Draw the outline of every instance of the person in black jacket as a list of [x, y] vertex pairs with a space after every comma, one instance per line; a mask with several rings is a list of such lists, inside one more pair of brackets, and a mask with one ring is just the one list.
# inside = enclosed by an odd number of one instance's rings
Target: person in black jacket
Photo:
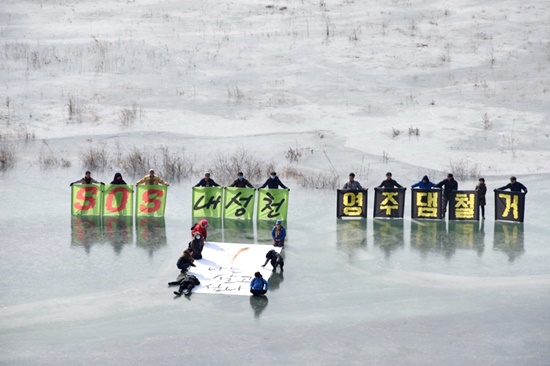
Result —
[[214, 187], [221, 186], [212, 179], [210, 177], [210, 173], [205, 173], [205, 174], [204, 178], [199, 181], [194, 187]]
[[254, 188], [252, 184], [246, 179], [245, 180], [244, 175], [241, 171], [240, 173], [239, 171], [237, 179], [236, 179], [228, 186], [232, 187], [245, 188], [245, 187]]
[[267, 188], [272, 189], [278, 189], [279, 186], [283, 188], [283, 189], [287, 189], [289, 190], [280, 180], [276, 172], [271, 172], [270, 176], [266, 181], [260, 188], [265, 188], [267, 185]]
[[377, 187], [382, 188], [402, 188], [402, 186], [394, 180], [392, 178], [392, 174], [391, 172], [387, 172], [386, 174], [386, 178], [383, 182], [382, 180], [381, 184]]
[[454, 180], [453, 174], [449, 173], [447, 176], [447, 179], [443, 180], [434, 186], [438, 188], [443, 188], [443, 201], [441, 218], [444, 218], [447, 210], [447, 205], [449, 201], [451, 196], [451, 192], [458, 190], [458, 184], [456, 180]]
[[270, 260], [274, 272], [275, 272], [278, 265], [283, 273], [284, 270], [283, 268], [284, 266], [284, 260], [280, 253], [272, 249], [272, 250], [268, 251], [266, 255], [266, 260], [264, 264], [260, 267], [265, 268], [265, 267]]
[[501, 190], [510, 189], [510, 191], [515, 192], [521, 192], [523, 191], [526, 195], [528, 191], [527, 189], [522, 183], [518, 182], [515, 176], [511, 176], [513, 177], [510, 177], [510, 183], [502, 187], [496, 189]]
[[117, 172], [118, 173], [115, 173], [113, 180], [110, 184], [127, 184], [123, 179], [121, 173]]
[[478, 206], [481, 212], [482, 219], [484, 220], [485, 219], [485, 215], [486, 195], [487, 189], [484, 178], [479, 178], [478, 183], [475, 188], [476, 191], [478, 191]]
[[179, 287], [178, 291], [174, 291], [174, 295], [181, 296], [185, 289], [185, 294], [183, 295], [187, 296], [191, 294], [192, 289], [196, 286], [200, 285], [200, 282], [196, 276], [191, 274], [187, 274], [178, 282], [179, 286]]

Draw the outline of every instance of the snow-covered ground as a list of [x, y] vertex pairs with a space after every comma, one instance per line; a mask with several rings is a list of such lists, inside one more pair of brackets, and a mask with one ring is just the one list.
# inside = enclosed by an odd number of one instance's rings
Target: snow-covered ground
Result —
[[[15, 166], [0, 173], [3, 208], [0, 281], [0, 365], [148, 364], [288, 364], [469, 365], [544, 365], [550, 355], [543, 341], [549, 337], [549, 251], [546, 247], [550, 164], [550, 4], [539, 1], [408, 1], [404, 0], [238, 1], [68, 0], [0, 2], [0, 148], [15, 155]], [[285, 251], [287, 269], [269, 299], [269, 305], [232, 297], [197, 294], [190, 300], [173, 301], [164, 284], [177, 274], [174, 264], [186, 239], [190, 219], [190, 187], [209, 169], [217, 179], [212, 159], [220, 154], [229, 155], [240, 148], [272, 165], [292, 189], [288, 224], [290, 240]], [[529, 187], [525, 226], [500, 226], [490, 219], [478, 227], [452, 223], [422, 228], [406, 219], [393, 224], [335, 222], [335, 192], [301, 187], [291, 171], [307, 175], [334, 176], [343, 184], [352, 170], [364, 187], [378, 185], [388, 170], [405, 187], [427, 174], [436, 182], [450, 172], [463, 173], [458, 187], [472, 190], [479, 175], [486, 178], [489, 190], [507, 183], [511, 174]], [[84, 245], [76, 238], [68, 207], [68, 183], [83, 175], [82, 156], [92, 148], [120, 155], [139, 149], [157, 153], [162, 146], [185, 153], [194, 162], [192, 173], [171, 185], [163, 238], [156, 246], [141, 245], [135, 222], [122, 242], [104, 240], [102, 229]], [[113, 159], [105, 168], [92, 171], [95, 178], [108, 182], [117, 170], [131, 182], [147, 172], [127, 172]], [[39, 156], [55, 157], [71, 166], [45, 166]], [[213, 240], [238, 239], [239, 231], [215, 233]], [[266, 225], [254, 228], [253, 239], [265, 243]]]

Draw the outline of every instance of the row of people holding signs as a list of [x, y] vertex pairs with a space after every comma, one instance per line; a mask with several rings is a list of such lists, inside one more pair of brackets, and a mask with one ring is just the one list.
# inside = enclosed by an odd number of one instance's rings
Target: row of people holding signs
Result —
[[[448, 220], [480, 220], [479, 190], [461, 190], [449, 191], [444, 200], [443, 190], [437, 188], [430, 189], [411, 189], [411, 219], [420, 219], [437, 220], [444, 219], [446, 206], [448, 204]], [[406, 188], [383, 188], [375, 187], [374, 192], [374, 201], [373, 218], [403, 218], [405, 209], [405, 196]], [[495, 190], [495, 220], [524, 222], [525, 192], [519, 192], [500, 190]], [[368, 189], [356, 190], [342, 190], [337, 191], [337, 217], [358, 218], [367, 218], [367, 197]]]
[[[71, 186], [71, 209], [73, 215], [134, 216], [150, 216], [163, 217], [165, 213], [168, 187], [164, 185], [139, 185], [135, 186], [124, 184], [80, 184]], [[220, 217], [238, 219], [253, 219], [255, 208], [257, 220], [287, 220], [289, 191], [285, 189], [263, 189], [224, 187], [193, 187], [192, 200], [192, 217]]]

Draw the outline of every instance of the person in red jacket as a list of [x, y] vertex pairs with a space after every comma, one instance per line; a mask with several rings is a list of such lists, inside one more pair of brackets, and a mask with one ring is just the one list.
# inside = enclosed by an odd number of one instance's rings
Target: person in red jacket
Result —
[[198, 222], [191, 230], [191, 236], [194, 238], [196, 234], [200, 234], [203, 244], [207, 237], [207, 233], [208, 221], [204, 218]]

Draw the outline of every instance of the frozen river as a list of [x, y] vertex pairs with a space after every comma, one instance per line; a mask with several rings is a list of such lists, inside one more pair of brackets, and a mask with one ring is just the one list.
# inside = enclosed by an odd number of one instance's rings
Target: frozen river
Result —
[[[548, 365], [550, 330], [550, 252], [547, 223], [548, 188], [535, 180], [523, 179], [528, 188], [525, 225], [495, 223], [490, 214], [485, 222], [439, 222], [411, 221], [408, 200], [404, 220], [372, 220], [372, 191], [369, 196], [369, 219], [362, 221], [343, 221], [336, 219], [335, 192], [291, 189], [285, 272], [270, 277], [271, 288], [266, 299], [200, 293], [176, 299], [165, 283], [177, 276], [176, 259], [187, 242], [191, 221], [191, 182], [171, 185], [165, 219], [144, 226], [131, 221], [105, 227], [71, 219], [68, 177], [22, 168], [1, 175], [3, 219], [0, 223], [2, 237], [0, 265], [0, 365], [283, 365]], [[269, 231], [273, 223], [259, 223], [254, 227], [245, 227], [213, 221], [209, 233], [209, 240], [269, 244]], [[492, 212], [492, 198], [487, 211]]]

